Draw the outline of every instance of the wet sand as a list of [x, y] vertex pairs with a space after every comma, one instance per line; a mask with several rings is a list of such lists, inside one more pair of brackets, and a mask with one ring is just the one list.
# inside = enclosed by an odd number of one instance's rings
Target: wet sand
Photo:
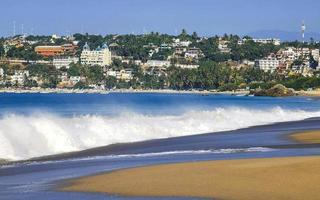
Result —
[[244, 199], [248, 200], [253, 199], [316, 199], [320, 199], [320, 187], [319, 183], [320, 177], [320, 157], [315, 156], [313, 157], [298, 157], [276, 158], [252, 159], [220, 161], [214, 161], [174, 164], [161, 165], [155, 166], [137, 168], [115, 171], [110, 173], [77, 179], [72, 181], [71, 185], [65, 187], [61, 190], [67, 191], [90, 192], [117, 194], [127, 196], [162, 196], [201, 197], [221, 199]]
[[299, 133], [292, 134], [290, 137], [295, 140], [302, 143], [311, 144], [320, 144], [320, 130], [315, 130], [317, 131], [310, 131]]

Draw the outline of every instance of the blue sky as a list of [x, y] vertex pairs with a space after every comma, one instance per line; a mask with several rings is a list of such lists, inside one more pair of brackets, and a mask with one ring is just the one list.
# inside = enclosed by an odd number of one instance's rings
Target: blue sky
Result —
[[188, 32], [196, 31], [201, 35], [210, 35], [226, 33], [244, 34], [262, 30], [271, 30], [298, 31], [303, 19], [307, 25], [308, 31], [313, 32], [320, 32], [320, 0], [200, 0], [1, 0], [0, 23], [0, 36], [7, 36], [12, 34], [13, 30], [13, 21], [16, 21], [16, 27], [17, 33], [21, 33], [21, 24], [23, 24], [25, 32], [37, 34], [55, 34], [63, 35], [67, 33], [83, 32], [104, 34], [109, 33], [138, 33], [154, 31], [163, 32], [172, 34], [179, 33], [182, 28], [186, 28]]

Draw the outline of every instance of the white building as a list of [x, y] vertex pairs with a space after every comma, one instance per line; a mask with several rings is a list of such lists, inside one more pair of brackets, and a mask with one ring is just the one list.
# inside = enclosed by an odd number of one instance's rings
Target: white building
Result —
[[231, 51], [231, 50], [228, 45], [229, 43], [229, 41], [225, 40], [224, 40], [221, 38], [219, 38], [218, 46], [218, 50], [219, 49], [221, 53], [230, 53]]
[[128, 69], [124, 70], [120, 70], [119, 74], [118, 74], [117, 78], [121, 80], [130, 81], [133, 77], [133, 75], [132, 70]]
[[238, 42], [239, 45], [241, 45], [248, 40], [251, 40], [257, 43], [264, 44], [272, 44], [278, 46], [281, 44], [281, 40], [276, 38], [272, 38], [260, 39], [255, 39], [257, 38], [251, 39], [247, 39], [245, 38], [239, 41]]
[[14, 76], [13, 74], [10, 78], [11, 78], [11, 83], [14, 84], [19, 83], [17, 84], [22, 85], [24, 82], [27, 76], [28, 78], [29, 76], [29, 71], [27, 70], [15, 70]]
[[108, 70], [106, 73], [107, 76], [110, 76], [117, 77], [117, 71], [113, 70]]
[[68, 69], [69, 68], [71, 63], [77, 63], [79, 62], [79, 58], [75, 57], [69, 57], [65, 58], [54, 58], [53, 61], [53, 65], [54, 65], [56, 69], [60, 69], [60, 68], [64, 67]]
[[199, 65], [193, 64], [175, 64], [175, 68], [176, 67], [183, 69], [195, 69], [199, 68]]
[[198, 59], [199, 59], [200, 55], [201, 57], [201, 52], [199, 48], [189, 48], [185, 53], [185, 58]]
[[0, 77], [3, 77], [4, 76], [4, 72], [3, 68], [0, 68]]
[[172, 46], [175, 47], [189, 47], [190, 46], [192, 42], [190, 41], [180, 41], [180, 40], [178, 37], [177, 39], [173, 39], [173, 43]]
[[266, 72], [272, 72], [276, 70], [279, 66], [280, 64], [279, 60], [276, 60], [278, 59], [271, 57], [267, 57], [269, 58], [259, 59], [261, 60], [256, 60], [255, 63], [256, 67], [257, 67], [262, 70]]
[[69, 81], [68, 75], [67, 72], [63, 72], [62, 74], [57, 77], [60, 78], [62, 82], [66, 82]]
[[120, 80], [129, 81], [133, 79], [133, 74], [131, 69], [126, 69], [124, 70], [125, 69], [117, 71], [113, 70], [108, 70], [107, 72], [107, 76], [111, 76], [116, 77], [117, 80]]
[[75, 84], [81, 81], [83, 79], [79, 76], [70, 76], [70, 82], [73, 84]]
[[319, 49], [313, 49], [312, 51], [311, 49], [311, 54], [314, 59], [314, 60], [319, 61], [320, 58], [319, 53], [320, 55]]
[[111, 52], [106, 44], [101, 47], [99, 47], [95, 50], [90, 50], [90, 48], [88, 44], [86, 44], [85, 46], [84, 44], [83, 50], [81, 54], [81, 64], [86, 65], [91, 65], [108, 66], [112, 64], [111, 53]]
[[170, 61], [154, 60], [148, 60], [147, 62], [147, 66], [150, 67], [165, 68], [167, 68], [171, 66], [171, 62]]
[[228, 46], [227, 44], [218, 44], [218, 49], [219, 49], [221, 53], [230, 53], [231, 51], [231, 50]]

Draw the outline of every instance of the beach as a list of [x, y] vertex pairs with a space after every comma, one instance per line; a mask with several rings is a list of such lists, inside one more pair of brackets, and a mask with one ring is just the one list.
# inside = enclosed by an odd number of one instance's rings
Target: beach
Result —
[[319, 172], [320, 168], [320, 157], [290, 157], [286, 158], [274, 158], [239, 160], [199, 162], [163, 165], [122, 170], [96, 176], [81, 178], [75, 181], [69, 186], [62, 189], [64, 191], [93, 192], [115, 194], [127, 196], [161, 196], [199, 197], [219, 199], [235, 199], [240, 200], [259, 199], [263, 200], [276, 199], [319, 199], [320, 193], [320, 188], [319, 184], [320, 176]]
[[318, 130], [314, 131], [309, 131], [300, 133], [296, 133], [291, 135], [291, 138], [299, 142], [309, 144], [319, 144], [320, 142], [320, 131]]
[[[319, 199], [320, 195], [320, 187], [318, 183], [320, 179], [320, 156], [295, 156], [293, 157], [249, 159], [242, 159], [215, 161], [191, 162], [150, 166], [112, 171], [107, 173], [84, 177], [69, 181], [66, 186], [60, 189], [64, 191], [114, 194], [123, 196], [166, 197], [195, 197], [221, 199], [239, 200], [262, 199], [260, 200], [279, 199]], [[301, 143], [314, 144], [320, 144], [320, 131], [308, 131], [292, 134], [288, 137]]]

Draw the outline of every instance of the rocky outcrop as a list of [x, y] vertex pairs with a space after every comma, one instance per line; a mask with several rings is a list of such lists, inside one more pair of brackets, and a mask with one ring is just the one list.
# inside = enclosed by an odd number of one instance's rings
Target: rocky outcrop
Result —
[[294, 96], [296, 95], [294, 90], [292, 89], [290, 89], [281, 84], [278, 84], [269, 89], [258, 89], [252, 92], [253, 95], [258, 96], [262, 96], [279, 97], [283, 97]]

